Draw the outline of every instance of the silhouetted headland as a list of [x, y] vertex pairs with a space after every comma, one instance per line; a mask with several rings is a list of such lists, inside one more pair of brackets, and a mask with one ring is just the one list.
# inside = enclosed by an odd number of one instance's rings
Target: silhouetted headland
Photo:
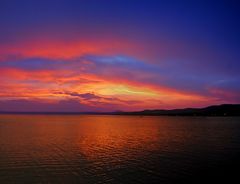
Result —
[[223, 104], [221, 105], [210, 106], [203, 108], [187, 108], [183, 109], [163, 110], [147, 110], [131, 112], [116, 112], [116, 114], [131, 115], [142, 115], [161, 116], [163, 115], [168, 116], [240, 116], [240, 104]]
[[51, 115], [51, 114], [72, 115], [79, 115], [83, 114], [92, 115], [129, 115], [150, 116], [240, 116], [240, 104], [221, 104], [223, 105], [218, 105], [210, 106], [203, 108], [194, 108], [174, 109], [170, 110], [158, 109], [153, 110], [133, 111], [129, 112], [125, 111], [105, 112], [8, 112], [10, 111], [6, 112], [1, 111], [0, 114], [47, 114]]

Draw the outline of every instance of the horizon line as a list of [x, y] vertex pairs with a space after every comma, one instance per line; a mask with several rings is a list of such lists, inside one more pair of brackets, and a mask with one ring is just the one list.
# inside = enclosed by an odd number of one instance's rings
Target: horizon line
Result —
[[76, 114], [77, 115], [117, 115], [123, 113], [132, 113], [148, 111], [164, 111], [168, 112], [169, 111], [194, 109], [197, 110], [208, 108], [210, 107], [229, 106], [236, 105], [240, 105], [239, 103], [235, 103], [237, 104], [224, 104], [212, 105], [201, 107], [192, 108], [192, 107], [181, 108], [169, 109], [145, 109], [137, 111], [124, 111], [120, 110], [112, 111], [91, 111], [0, 111], [0, 114], [45, 114], [47, 115], [54, 114], [52, 115], [57, 114], [68, 115], [66, 114], [72, 115]]

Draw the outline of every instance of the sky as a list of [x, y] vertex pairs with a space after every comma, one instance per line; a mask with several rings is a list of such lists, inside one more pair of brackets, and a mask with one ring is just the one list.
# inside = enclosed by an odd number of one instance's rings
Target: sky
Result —
[[230, 0], [226, 1], [202, 0], [186, 1], [178, 0], [57, 0], [0, 0], [0, 111], [39, 112], [82, 112], [97, 111], [101, 112], [110, 111], [133, 111], [147, 109], [170, 109], [192, 107], [200, 107], [228, 103], [240, 103], [240, 15], [238, 1]]

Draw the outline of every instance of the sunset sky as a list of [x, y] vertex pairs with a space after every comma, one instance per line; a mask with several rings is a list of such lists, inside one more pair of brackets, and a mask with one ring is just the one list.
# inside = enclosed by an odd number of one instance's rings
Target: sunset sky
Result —
[[235, 0], [219, 1], [144, 0], [20, 0], [0, 0], [0, 111], [38, 111], [63, 112], [110, 111], [121, 110], [130, 111], [148, 109], [168, 109], [190, 107], [202, 107], [215, 104], [230, 103], [240, 103], [240, 16], [239, 5]]

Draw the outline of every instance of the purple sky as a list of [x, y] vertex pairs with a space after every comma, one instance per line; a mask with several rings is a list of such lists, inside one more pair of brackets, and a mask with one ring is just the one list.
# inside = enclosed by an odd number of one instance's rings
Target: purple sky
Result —
[[214, 104], [229, 103], [240, 103], [240, 55], [239, 51], [240, 47], [239, 3], [235, 1], [195, 1], [113, 0], [60, 0], [56, 1], [38, 0], [34, 1], [26, 0], [1, 0], [0, 9], [0, 111], [98, 111], [135, 110], [163, 108], [201, 107]]

